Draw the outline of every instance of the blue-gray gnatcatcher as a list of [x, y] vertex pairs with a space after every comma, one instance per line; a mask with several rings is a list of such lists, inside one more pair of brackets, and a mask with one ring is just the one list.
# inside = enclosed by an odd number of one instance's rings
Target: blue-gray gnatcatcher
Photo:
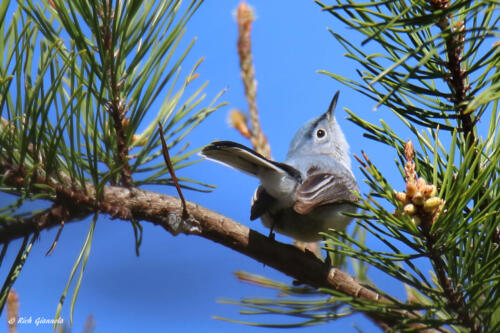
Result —
[[201, 153], [205, 157], [237, 169], [260, 179], [261, 183], [253, 195], [250, 220], [260, 217], [264, 226], [300, 241], [310, 242], [320, 240], [319, 232], [327, 232], [329, 228], [340, 230], [344, 229], [352, 219], [343, 212], [354, 213], [357, 209], [353, 203], [357, 201], [358, 186], [351, 169], [348, 145], [341, 129], [334, 116], [334, 112], [339, 93], [338, 91], [333, 98], [327, 112], [303, 125], [296, 134], [290, 145], [286, 160], [282, 163], [271, 161], [251, 149], [237, 143], [228, 141], [215, 141], [204, 148]]

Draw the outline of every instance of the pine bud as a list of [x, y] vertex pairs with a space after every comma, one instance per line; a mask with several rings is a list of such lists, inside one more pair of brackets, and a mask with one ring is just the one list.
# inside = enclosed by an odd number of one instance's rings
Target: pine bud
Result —
[[424, 178], [421, 177], [417, 179], [417, 189], [421, 192], [423, 192], [424, 187], [426, 186], [426, 182]]
[[405, 167], [406, 181], [408, 183], [414, 183], [416, 177], [415, 164], [413, 160], [414, 158], [414, 149], [413, 144], [410, 139], [405, 143], [404, 152], [405, 158], [407, 162]]
[[407, 197], [405, 192], [396, 192], [395, 195], [396, 199], [400, 202], [404, 204], [405, 203], [407, 202]]
[[239, 110], [235, 109], [232, 109], [229, 114], [228, 121], [229, 125], [237, 130], [240, 134], [246, 138], [250, 138], [251, 136], [251, 132], [247, 124], [247, 119], [244, 113]]
[[142, 135], [137, 134], [133, 134], [131, 142], [136, 146], [142, 146], [146, 144], [148, 140], [147, 141], [147, 137], [142, 137]]
[[130, 122], [130, 118], [126, 118], [125, 116], [122, 120], [122, 126], [125, 130], [127, 128]]
[[403, 209], [404, 209], [404, 212], [409, 215], [414, 215], [416, 211], [416, 207], [412, 204], [410, 203], [406, 205], [405, 205]]
[[421, 191], [425, 198], [430, 198], [434, 196], [436, 195], [431, 195], [436, 192], [437, 192], [436, 189], [435, 185], [431, 185], [426, 185]]
[[417, 192], [417, 188], [415, 183], [407, 183], [406, 186], [406, 195], [408, 198], [412, 198], [415, 194]]
[[441, 198], [437, 197], [433, 197], [428, 199], [427, 199], [424, 204], [424, 211], [431, 213], [438, 209], [441, 205], [443, 202], [443, 200]]
[[413, 216], [411, 220], [412, 222], [415, 226], [419, 226], [421, 224], [421, 220], [419, 216]]
[[419, 190], [414, 196], [413, 195], [412, 201], [415, 205], [420, 206], [424, 204], [425, 199], [423, 195]]
[[414, 149], [413, 144], [411, 140], [409, 140], [405, 143], [404, 152], [405, 157], [408, 161], [413, 160], [414, 156]]

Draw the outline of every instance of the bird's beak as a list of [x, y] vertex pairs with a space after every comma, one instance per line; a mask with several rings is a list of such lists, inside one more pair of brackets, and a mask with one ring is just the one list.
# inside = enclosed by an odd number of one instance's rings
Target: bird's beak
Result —
[[330, 121], [332, 120], [334, 116], [334, 112], [336, 107], [337, 102], [340, 91], [337, 91], [332, 99], [332, 100], [329, 107], [327, 112], [327, 116]]

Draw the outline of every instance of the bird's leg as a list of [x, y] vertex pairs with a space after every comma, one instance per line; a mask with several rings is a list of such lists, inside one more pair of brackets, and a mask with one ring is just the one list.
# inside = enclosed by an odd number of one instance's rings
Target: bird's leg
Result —
[[323, 239], [324, 244], [326, 244], [326, 250], [325, 248], [326, 254], [326, 256], [324, 260], [324, 264], [328, 267], [332, 266], [332, 260], [330, 256], [330, 252], [328, 244], [326, 242], [327, 240], [324, 236]]
[[270, 230], [269, 236], [268, 237], [273, 240], [275, 240], [275, 234], [273, 230], [274, 230], [275, 225], [274, 221], [271, 225]]

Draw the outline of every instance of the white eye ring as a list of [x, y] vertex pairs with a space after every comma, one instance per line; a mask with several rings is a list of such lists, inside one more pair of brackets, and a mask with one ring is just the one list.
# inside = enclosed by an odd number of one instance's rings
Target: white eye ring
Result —
[[326, 135], [326, 131], [324, 129], [320, 128], [321, 129], [316, 130], [316, 137], [319, 139], [323, 139]]

